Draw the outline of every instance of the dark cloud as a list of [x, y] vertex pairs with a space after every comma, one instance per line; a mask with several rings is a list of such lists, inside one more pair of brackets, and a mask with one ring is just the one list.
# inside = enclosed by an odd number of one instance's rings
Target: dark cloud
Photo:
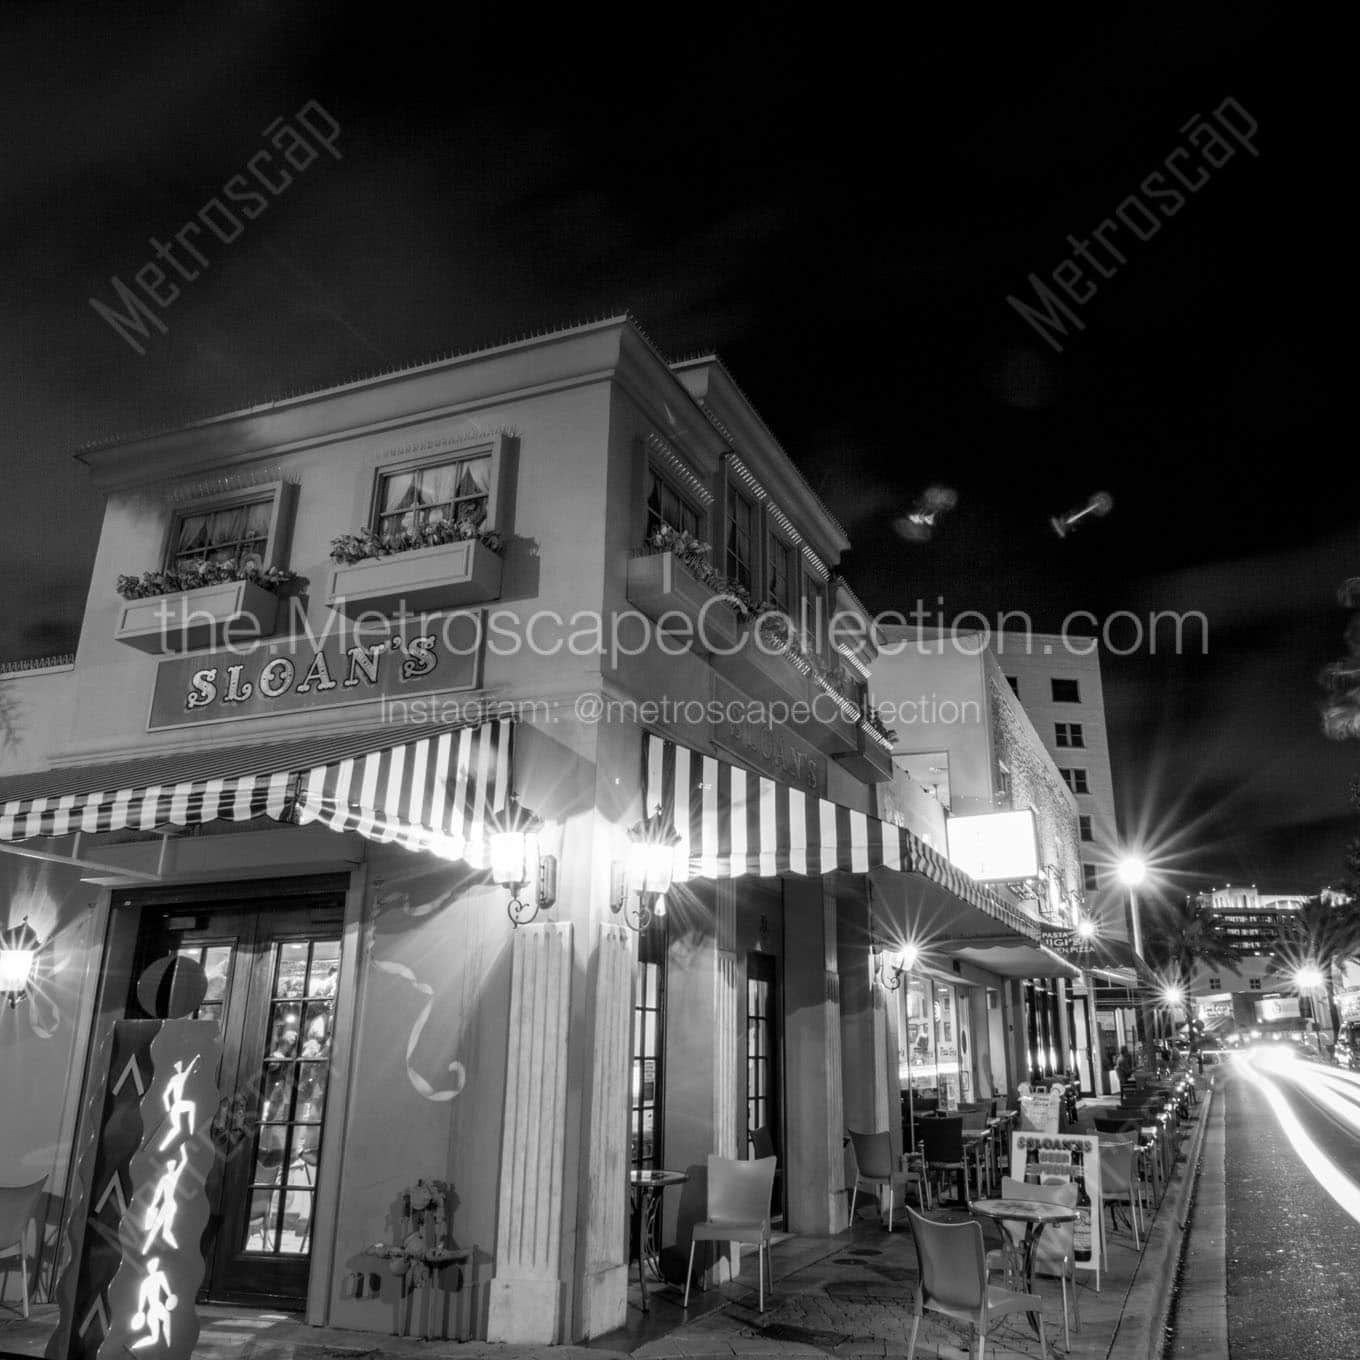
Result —
[[[467, 7], [392, 16], [298, 3], [10, 5], [0, 15], [0, 121], [7, 157], [0, 226], [7, 312], [0, 328], [0, 389], [6, 420], [3, 578], [21, 584], [0, 618], [0, 656], [58, 641], [80, 615], [102, 507], [68, 452], [87, 439], [155, 426], [629, 306], [671, 354], [716, 348], [856, 542], [847, 574], [874, 608], [945, 597], [945, 611], [1027, 609], [1047, 629], [1073, 609], [1202, 609], [1211, 620], [1211, 656], [1112, 659], [1107, 672], [1117, 764], [1133, 815], [1197, 827], [1205, 873], [1259, 863], [1258, 877], [1327, 874], [1354, 750], [1318, 736], [1316, 671], [1337, 652], [1334, 587], [1357, 569], [1359, 470], [1331, 434], [1332, 303], [1312, 271], [1327, 263], [1320, 224], [1342, 221], [1341, 58], [1318, 44], [1315, 24], [1267, 3], [1158, 11], [1118, 5], [1071, 25], [1060, 13], [913, 11], [909, 22], [833, 16], [802, 27], [787, 9], [742, 8], [717, 23], [676, 23], [653, 39], [635, 16]], [[163, 314], [169, 330], [136, 356], [88, 304], [134, 270], [259, 148], [266, 125], [315, 98], [340, 120], [342, 157], [308, 169]], [[1240, 152], [1099, 289], [1058, 354], [1005, 303], [1032, 272], [1047, 276], [1183, 139], [1182, 124], [1232, 95], [1260, 122], [1259, 157]], [[930, 483], [957, 487], [961, 501], [929, 545], [904, 543], [891, 524]], [[1059, 543], [1047, 520], [1103, 488], [1114, 495], [1114, 513]]]

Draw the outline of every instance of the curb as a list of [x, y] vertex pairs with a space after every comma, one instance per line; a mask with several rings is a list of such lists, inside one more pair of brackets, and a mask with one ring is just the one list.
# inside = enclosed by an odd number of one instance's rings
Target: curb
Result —
[[1166, 1332], [1174, 1296], [1173, 1284], [1180, 1268], [1188, 1235], [1190, 1209], [1201, 1168], [1202, 1152], [1216, 1089], [1212, 1084], [1203, 1093], [1196, 1125], [1186, 1157], [1186, 1173], [1171, 1195], [1165, 1196], [1154, 1221], [1149, 1224], [1149, 1241], [1127, 1289], [1118, 1326], [1107, 1354], [1107, 1360], [1161, 1360], [1167, 1339]]

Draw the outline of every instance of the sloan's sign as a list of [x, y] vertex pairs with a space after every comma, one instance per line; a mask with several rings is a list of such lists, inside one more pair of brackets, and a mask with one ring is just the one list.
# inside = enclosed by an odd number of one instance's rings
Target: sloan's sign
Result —
[[484, 634], [479, 614], [449, 615], [425, 633], [358, 634], [349, 630], [321, 636], [304, 634], [259, 644], [164, 660], [158, 667], [148, 725], [149, 730], [243, 718], [251, 718], [376, 699], [397, 700], [421, 694], [472, 689], [479, 683]]

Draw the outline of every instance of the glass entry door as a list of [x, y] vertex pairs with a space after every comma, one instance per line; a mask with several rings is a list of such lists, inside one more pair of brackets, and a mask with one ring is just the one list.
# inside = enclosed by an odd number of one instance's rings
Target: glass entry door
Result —
[[[204, 1240], [206, 1299], [223, 1302], [263, 1302], [300, 1309], [305, 1302], [334, 1027], [343, 899], [333, 894], [267, 909], [231, 904], [146, 909], [142, 925], [141, 966], [169, 952], [189, 956], [204, 966], [209, 988], [196, 1017], [217, 1019], [223, 1039], [223, 1057], [218, 1079], [221, 1098], [213, 1130], [219, 1155], [207, 1187], [212, 1210]], [[128, 1014], [142, 1014], [133, 998]]]

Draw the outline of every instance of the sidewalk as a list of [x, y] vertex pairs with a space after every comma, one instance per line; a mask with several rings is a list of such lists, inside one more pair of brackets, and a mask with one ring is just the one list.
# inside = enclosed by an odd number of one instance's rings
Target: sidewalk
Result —
[[[752, 1255], [738, 1281], [692, 1296], [688, 1314], [680, 1308], [680, 1290], [662, 1285], [650, 1291], [651, 1314], [641, 1317], [635, 1285], [631, 1293], [628, 1327], [580, 1346], [532, 1347], [406, 1339], [304, 1326], [291, 1317], [205, 1309], [195, 1360], [381, 1360], [391, 1357], [462, 1360], [725, 1360], [735, 1356], [882, 1358], [906, 1357], [916, 1260], [906, 1217], [898, 1217], [890, 1235], [872, 1207], [862, 1212], [854, 1230], [831, 1238], [788, 1237], [772, 1248], [773, 1289], [767, 1293], [765, 1313], [758, 1312]], [[1108, 1236], [1109, 1268], [1097, 1293], [1093, 1271], [1077, 1272], [1080, 1330], [1072, 1332], [1071, 1360], [1153, 1360], [1160, 1355], [1182, 1244], [1195, 1166], [1214, 1102], [1211, 1091], [1201, 1104], [1140, 1254], [1126, 1230]], [[918, 1338], [917, 1357], [968, 1356], [968, 1331], [927, 1313]], [[1022, 1318], [996, 1333], [989, 1355], [1039, 1358], [1038, 1342]], [[1045, 1325], [1050, 1345], [1060, 1354], [1064, 1343], [1059, 1281], [1041, 1278], [1036, 1285], [1045, 1300]], [[21, 1328], [0, 1324], [0, 1352], [13, 1353]], [[17, 1354], [41, 1355], [41, 1346], [17, 1349]]]

